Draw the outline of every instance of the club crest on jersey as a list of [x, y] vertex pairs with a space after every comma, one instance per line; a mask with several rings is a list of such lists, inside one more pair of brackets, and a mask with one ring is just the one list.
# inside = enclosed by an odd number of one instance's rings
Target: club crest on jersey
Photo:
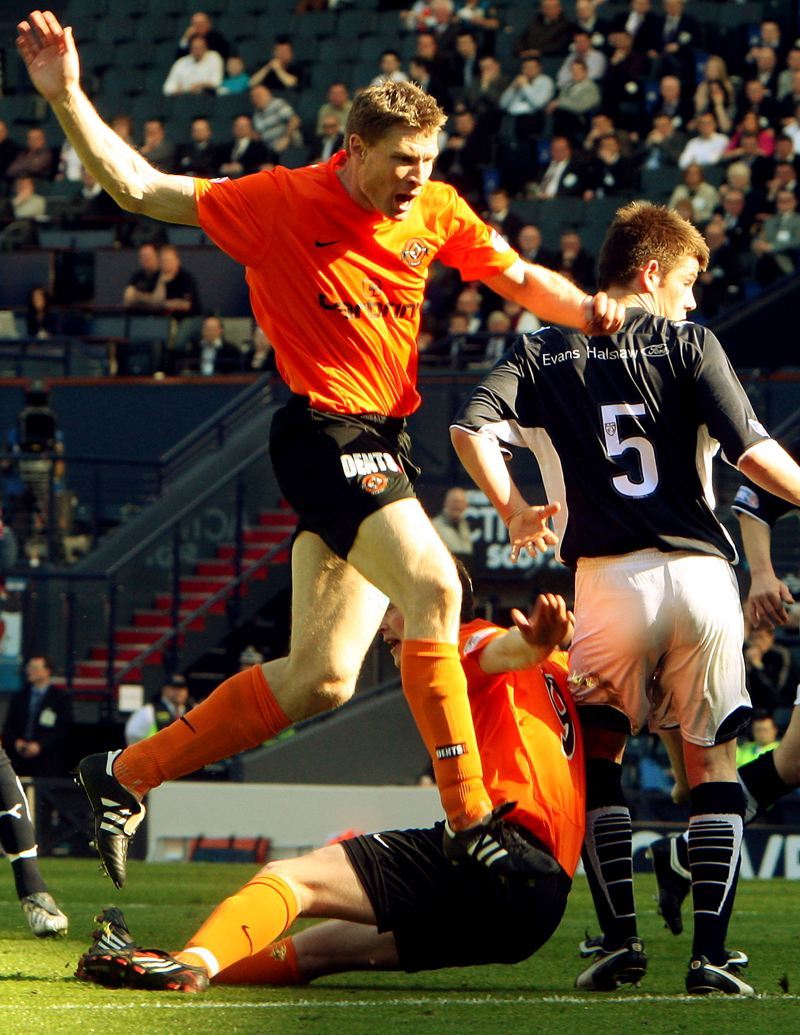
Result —
[[360, 485], [363, 490], [370, 494], [375, 495], [379, 494], [387, 488], [389, 481], [387, 475], [380, 473], [376, 473], [364, 476], [361, 480]]
[[604, 430], [608, 438], [616, 438], [618, 431], [617, 426], [615, 422], [609, 422], [604, 424]]
[[429, 251], [428, 247], [422, 239], [418, 238], [412, 238], [407, 241], [402, 250], [400, 256], [403, 262], [412, 267], [417, 267], [421, 265]]

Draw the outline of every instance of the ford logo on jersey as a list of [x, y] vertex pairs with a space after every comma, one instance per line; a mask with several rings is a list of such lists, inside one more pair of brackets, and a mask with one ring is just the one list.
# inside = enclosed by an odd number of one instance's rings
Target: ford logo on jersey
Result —
[[646, 356], [652, 358], [662, 357], [668, 355], [670, 346], [665, 343], [657, 343], [642, 348], [641, 352]]

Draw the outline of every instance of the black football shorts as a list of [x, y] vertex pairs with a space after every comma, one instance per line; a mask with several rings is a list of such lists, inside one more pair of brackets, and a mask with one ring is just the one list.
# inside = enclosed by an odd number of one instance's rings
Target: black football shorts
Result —
[[[535, 881], [510, 881], [504, 884], [475, 866], [454, 866], [442, 853], [442, 822], [432, 828], [389, 831], [360, 836], [341, 843], [374, 909], [379, 931], [393, 931], [401, 967], [408, 972], [448, 967], [517, 962], [529, 957], [552, 936], [563, 916], [572, 882], [564, 871]], [[540, 848], [541, 843], [521, 829]]]
[[270, 436], [270, 455], [280, 490], [299, 517], [297, 534], [305, 530], [318, 534], [334, 553], [346, 560], [362, 521], [371, 514], [397, 500], [415, 497], [413, 482], [419, 472], [410, 460], [410, 439], [403, 419], [371, 414], [348, 415], [323, 412], [311, 408], [307, 398], [293, 394], [286, 406], [274, 415]]

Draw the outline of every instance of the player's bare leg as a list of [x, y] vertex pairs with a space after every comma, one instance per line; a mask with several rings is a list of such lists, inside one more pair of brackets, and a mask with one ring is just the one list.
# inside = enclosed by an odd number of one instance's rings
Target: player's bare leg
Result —
[[660, 729], [656, 731], [667, 751], [674, 780], [674, 785], [671, 792], [672, 801], [676, 804], [682, 804], [689, 799], [689, 784], [686, 772], [683, 748], [683, 740], [679, 728], [675, 728]]

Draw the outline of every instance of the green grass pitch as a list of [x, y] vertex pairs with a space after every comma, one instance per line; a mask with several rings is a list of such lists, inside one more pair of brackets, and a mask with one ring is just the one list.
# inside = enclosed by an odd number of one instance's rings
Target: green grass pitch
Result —
[[250, 866], [199, 864], [131, 864], [127, 889], [116, 893], [92, 860], [43, 860], [43, 869], [53, 891], [71, 919], [68, 939], [41, 942], [30, 935], [15, 897], [9, 866], [0, 864], [0, 1035], [46, 1032], [50, 1035], [140, 1035], [221, 1033], [383, 1035], [397, 1032], [418, 1035], [507, 1035], [537, 1033], [608, 1035], [679, 1033], [719, 1035], [800, 1034], [800, 884], [782, 880], [741, 882], [728, 944], [751, 954], [749, 976], [760, 996], [757, 1000], [691, 999], [684, 994], [683, 980], [690, 947], [688, 936], [671, 937], [653, 910], [654, 883], [650, 876], [637, 879], [641, 931], [650, 959], [650, 971], [640, 987], [605, 995], [577, 994], [571, 985], [581, 965], [575, 949], [586, 928], [596, 930], [584, 880], [578, 879], [562, 928], [539, 955], [520, 965], [451, 970], [422, 975], [360, 974], [337, 976], [297, 989], [219, 987], [201, 997], [108, 990], [72, 979], [76, 958], [88, 945], [93, 915], [106, 904], [121, 906], [139, 943], [176, 950], [219, 899], [237, 889], [254, 870]]

